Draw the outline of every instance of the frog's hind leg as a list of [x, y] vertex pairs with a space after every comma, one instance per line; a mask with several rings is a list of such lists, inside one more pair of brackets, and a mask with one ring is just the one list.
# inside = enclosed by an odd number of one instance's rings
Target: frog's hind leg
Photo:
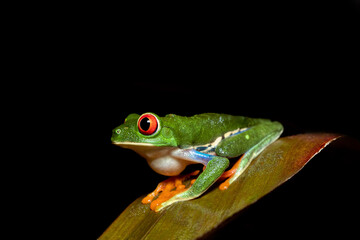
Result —
[[225, 190], [229, 187], [230, 183], [230, 178], [233, 177], [239, 167], [241, 161], [244, 155], [242, 155], [232, 167], [230, 170], [228, 170], [222, 174], [218, 181], [223, 181], [225, 179], [227, 180], [220, 184], [219, 189], [221, 190]]
[[[242, 155], [237, 161], [231, 168], [231, 169], [224, 172], [218, 180], [218, 181], [229, 180], [236, 172], [239, 167], [241, 160], [244, 155]], [[229, 181], [224, 181], [219, 187], [220, 190], [225, 190], [230, 186]]]
[[[224, 146], [228, 146], [247, 145], [248, 150], [245, 153], [241, 152], [236, 152], [237, 150], [229, 149], [226, 153], [233, 156], [239, 155], [243, 154], [239, 160], [235, 163], [231, 169], [227, 171], [222, 175], [220, 179], [228, 178], [228, 179], [219, 186], [220, 190], [224, 190], [228, 188], [230, 184], [236, 180], [245, 170], [250, 164], [253, 159], [269, 145], [273, 142], [280, 136], [282, 132], [282, 127], [280, 123], [277, 127], [276, 121], [271, 127], [273, 131], [258, 131], [258, 127], [263, 128], [267, 126], [255, 126], [250, 129], [246, 132], [232, 137], [228, 139], [225, 139], [225, 141], [231, 141], [233, 144], [225, 143]], [[220, 153], [223, 150], [220, 145], [219, 150], [217, 149]], [[251, 131], [255, 131], [259, 134], [251, 134]], [[239, 143], [234, 144], [237, 141]], [[243, 144], [239, 144], [240, 142]]]

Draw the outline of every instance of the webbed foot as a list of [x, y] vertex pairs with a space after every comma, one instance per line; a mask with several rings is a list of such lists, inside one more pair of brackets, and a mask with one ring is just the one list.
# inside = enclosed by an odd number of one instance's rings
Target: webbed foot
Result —
[[[198, 175], [200, 171], [197, 170], [193, 172], [182, 176], [178, 176], [172, 177], [164, 181], [159, 183], [156, 189], [145, 197], [142, 201], [143, 205], [144, 204], [152, 203], [150, 205], [150, 209], [156, 212], [160, 211], [160, 210], [165, 207], [176, 201], [165, 203], [170, 199], [177, 195], [181, 194], [190, 188], [196, 179], [192, 179], [188, 187], [185, 186], [184, 181], [188, 180], [190, 177]], [[158, 196], [155, 200], [153, 199]]]

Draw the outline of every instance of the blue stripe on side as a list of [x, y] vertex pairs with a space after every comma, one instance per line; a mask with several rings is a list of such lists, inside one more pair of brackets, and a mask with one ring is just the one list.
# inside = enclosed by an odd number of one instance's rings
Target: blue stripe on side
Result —
[[215, 156], [200, 152], [193, 149], [192, 149], [188, 151], [188, 153], [187, 157], [194, 161], [204, 163], [202, 164], [207, 165], [207, 163], [215, 157]]

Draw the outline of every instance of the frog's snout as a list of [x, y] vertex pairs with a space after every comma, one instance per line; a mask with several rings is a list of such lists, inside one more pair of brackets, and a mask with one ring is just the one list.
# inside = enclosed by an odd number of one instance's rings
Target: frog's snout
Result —
[[111, 141], [114, 145], [114, 141], [115, 143], [117, 138], [120, 134], [121, 132], [121, 129], [117, 128], [112, 131]]

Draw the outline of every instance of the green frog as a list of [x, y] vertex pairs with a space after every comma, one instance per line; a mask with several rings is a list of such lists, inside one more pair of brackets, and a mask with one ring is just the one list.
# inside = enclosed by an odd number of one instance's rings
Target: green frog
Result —
[[[157, 212], [168, 206], [177, 202], [190, 200], [200, 196], [219, 179], [226, 179], [220, 186], [221, 191], [227, 189], [244, 171], [258, 154], [280, 136], [283, 130], [282, 124], [271, 120], [228, 115], [229, 114], [205, 113], [188, 117], [171, 114], [161, 117], [153, 113], [148, 112], [141, 115], [131, 114], [126, 118], [124, 123], [113, 130], [111, 141], [114, 144], [124, 148], [132, 149], [146, 159], [150, 167], [157, 173], [168, 176], [172, 176], [171, 180], [160, 183], [156, 189], [144, 199], [143, 203], [151, 203], [151, 209]], [[186, 188], [182, 181], [189, 177], [199, 174], [200, 170], [184, 176], [179, 175], [190, 164], [200, 164], [204, 165], [204, 169], [198, 177], [192, 181], [190, 186]], [[242, 157], [228, 170], [231, 158]], [[162, 192], [158, 199], [153, 201], [154, 197]]]

